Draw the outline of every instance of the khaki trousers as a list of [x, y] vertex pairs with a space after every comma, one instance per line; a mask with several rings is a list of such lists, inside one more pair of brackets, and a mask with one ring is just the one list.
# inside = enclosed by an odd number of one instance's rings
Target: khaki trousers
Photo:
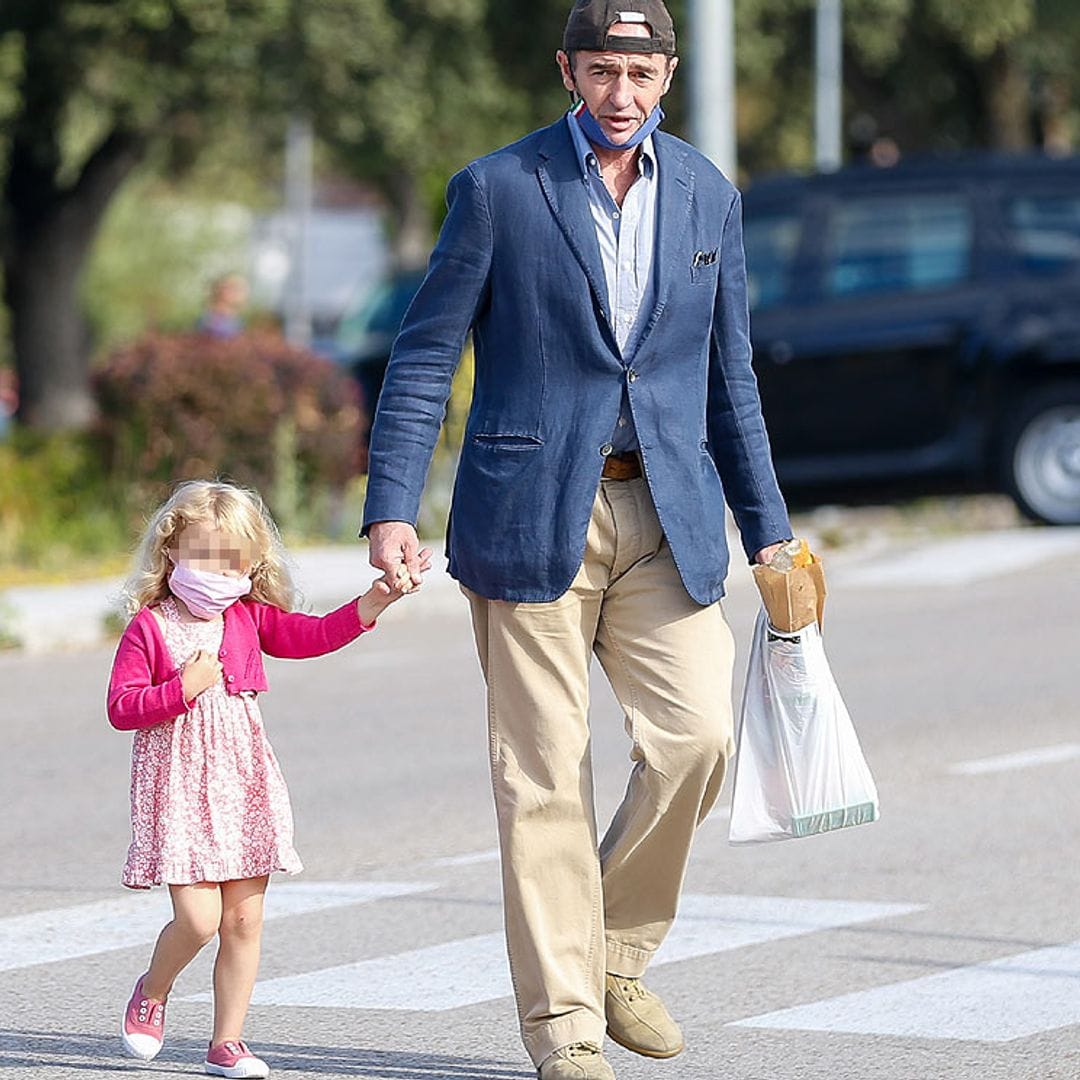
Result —
[[[536, 1064], [569, 1042], [604, 1040], [604, 969], [625, 976], [641, 976], [674, 920], [694, 831], [716, 800], [732, 748], [731, 678], [734, 644], [719, 604], [702, 608], [685, 593], [644, 479], [601, 481], [590, 521], [583, 563], [567, 592], [549, 604], [490, 601], [468, 591], [478, 652], [487, 684], [490, 757], [501, 850], [505, 920], [510, 968], [525, 1047]], [[623, 708], [633, 764], [626, 794], [598, 848], [595, 822], [588, 714], [590, 661], [595, 652]]]

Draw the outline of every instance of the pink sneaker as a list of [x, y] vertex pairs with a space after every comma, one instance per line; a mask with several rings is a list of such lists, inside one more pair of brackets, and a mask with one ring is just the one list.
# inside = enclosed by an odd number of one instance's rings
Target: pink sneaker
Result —
[[233, 1041], [229, 1040], [216, 1047], [211, 1046], [207, 1054], [204, 1066], [206, 1073], [230, 1078], [263, 1078], [268, 1077], [270, 1070], [266, 1062], [253, 1055], [243, 1041]]
[[163, 1044], [165, 1013], [165, 1002], [151, 999], [145, 996], [141, 987], [145, 974], [137, 981], [125, 1011], [121, 1028], [121, 1038], [124, 1049], [131, 1056], [147, 1061], [153, 1059], [161, 1049]]

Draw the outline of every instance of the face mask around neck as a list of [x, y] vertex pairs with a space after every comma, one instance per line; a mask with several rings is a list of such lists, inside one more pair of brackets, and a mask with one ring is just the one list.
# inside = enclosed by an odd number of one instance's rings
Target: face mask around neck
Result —
[[635, 148], [647, 139], [659, 126], [665, 115], [660, 105], [655, 106], [651, 114], [641, 126], [631, 137], [621, 144], [613, 143], [605, 134], [599, 123], [586, 106], [582, 99], [570, 111], [576, 119], [589, 142], [598, 148], [614, 151], [621, 151]]
[[169, 586], [174, 595], [181, 600], [193, 615], [200, 619], [209, 620], [221, 614], [238, 599], [250, 593], [253, 584], [249, 576], [236, 577], [200, 570], [177, 563], [169, 574]]

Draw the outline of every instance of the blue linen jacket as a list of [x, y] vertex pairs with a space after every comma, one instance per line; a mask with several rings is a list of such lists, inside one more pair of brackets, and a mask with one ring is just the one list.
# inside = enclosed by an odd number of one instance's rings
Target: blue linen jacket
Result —
[[683, 583], [692, 599], [704, 605], [721, 598], [728, 565], [724, 502], [732, 509], [747, 555], [792, 533], [775, 478], [751, 360], [739, 193], [704, 156], [683, 141], [659, 131], [653, 136], [659, 172], [655, 303], [628, 355], [622, 355], [610, 327], [604, 272], [581, 170], [565, 119], [470, 164], [448, 183], [448, 212], [424, 281], [412, 302], [392, 352], [372, 431], [363, 532], [378, 521], [416, 522], [422, 490], [466, 335], [473, 333], [475, 386], [454, 488], [447, 542], [450, 573], [463, 585], [489, 599], [532, 602], [553, 600], [566, 591], [583, 559], [589, 517], [626, 387], [649, 488]]

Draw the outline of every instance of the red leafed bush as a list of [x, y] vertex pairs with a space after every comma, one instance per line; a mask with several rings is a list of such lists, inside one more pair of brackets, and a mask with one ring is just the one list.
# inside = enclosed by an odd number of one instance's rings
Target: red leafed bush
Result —
[[283, 515], [301, 505], [310, 494], [339, 489], [365, 466], [360, 450], [363, 418], [353, 380], [338, 367], [268, 332], [251, 332], [223, 341], [197, 333], [148, 335], [113, 353], [94, 376], [108, 466], [112, 478], [140, 489], [190, 478], [223, 476], [256, 489]]

